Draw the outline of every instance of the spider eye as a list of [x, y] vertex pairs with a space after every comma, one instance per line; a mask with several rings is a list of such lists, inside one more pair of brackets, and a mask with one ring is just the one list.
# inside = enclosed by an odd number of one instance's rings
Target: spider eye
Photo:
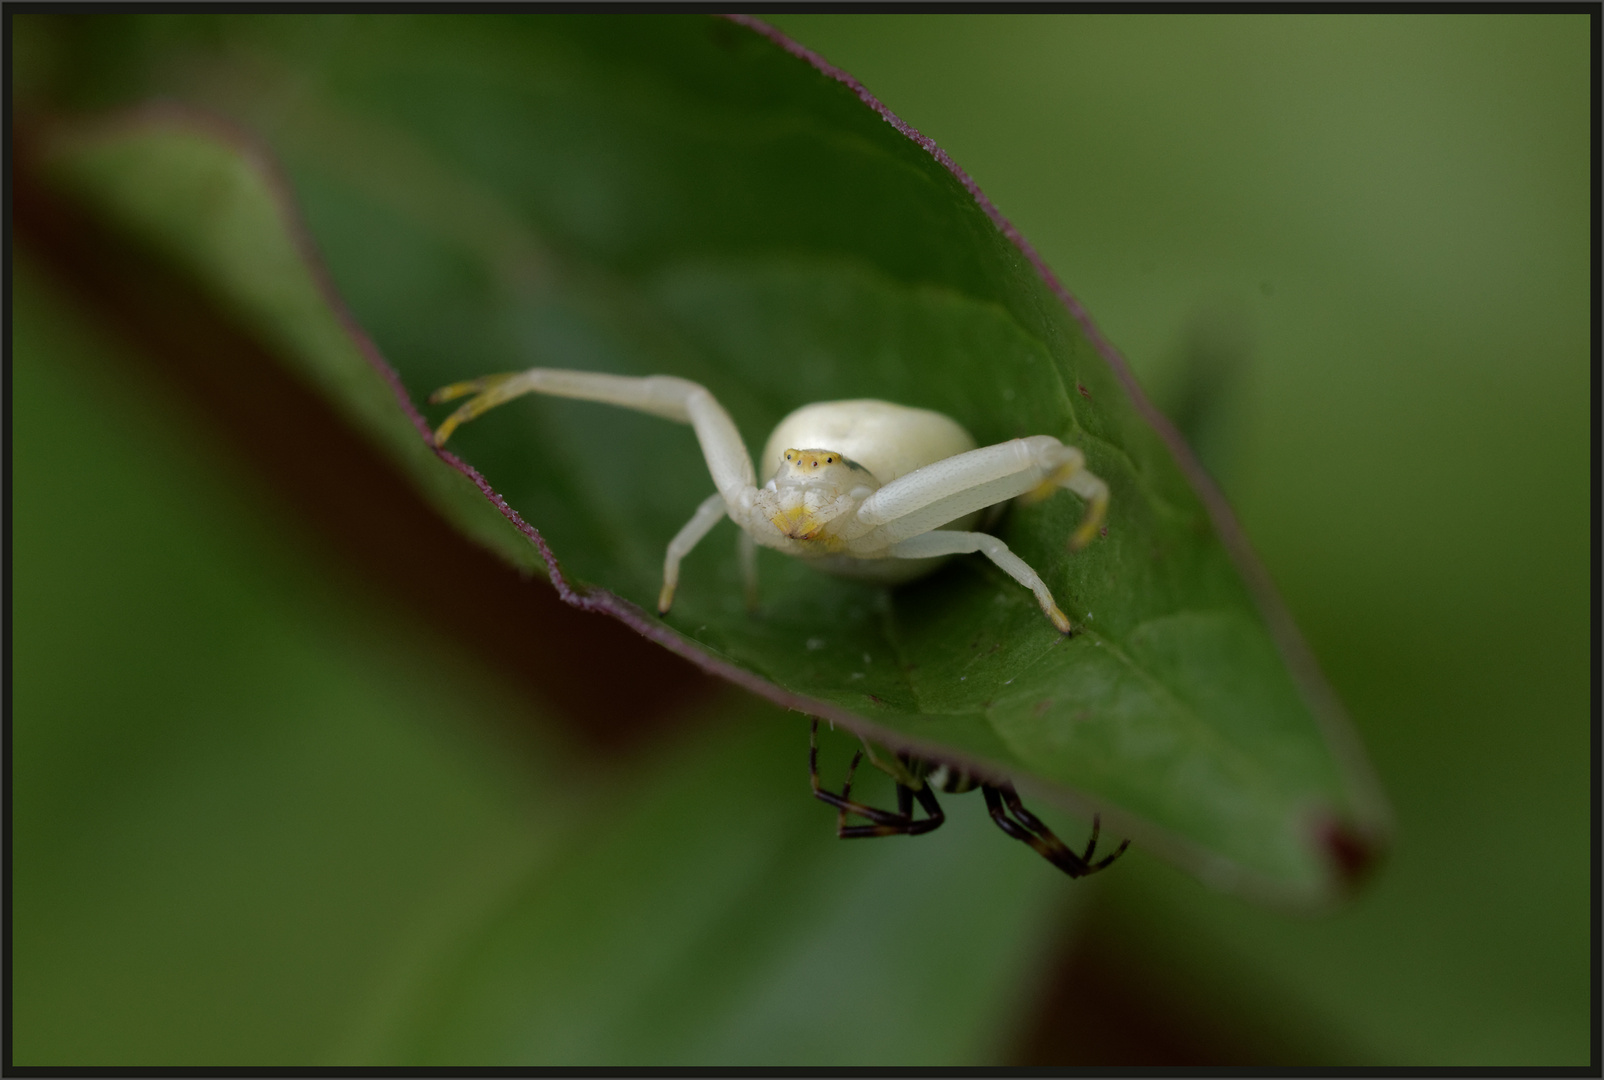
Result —
[[833, 464], [833, 457], [826, 457], [826, 464]]

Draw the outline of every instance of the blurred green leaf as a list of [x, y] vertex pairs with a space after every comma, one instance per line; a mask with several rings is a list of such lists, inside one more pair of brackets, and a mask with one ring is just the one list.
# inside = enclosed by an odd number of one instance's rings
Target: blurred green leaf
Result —
[[12, 300], [14, 564], [10, 781], [12, 1064], [134, 1066], [310, 1063], [325, 1059], [373, 1005], [407, 952], [474, 914], [561, 833], [580, 790], [555, 740], [493, 741], [458, 716], [516, 730], [521, 705], [465, 657], [386, 604], [353, 601], [273, 504], [198, 427], [86, 313], [46, 287], [26, 259], [18, 258]]
[[[1385, 816], [1365, 766], [1300, 645], [1239, 576], [1252, 557], [1221, 542], [1224, 506], [1206, 506], [1084, 327], [950, 170], [834, 80], [744, 26], [707, 19], [429, 19], [168, 21], [140, 36], [102, 95], [161, 92], [230, 113], [265, 135], [281, 155], [334, 282], [415, 398], [459, 378], [536, 363], [628, 373], [672, 372], [705, 383], [729, 408], [752, 445], [797, 404], [836, 397], [879, 397], [950, 413], [985, 443], [1044, 432], [1079, 446], [1114, 491], [1107, 537], [1073, 557], [1063, 547], [1081, 506], [1069, 496], [1013, 510], [997, 531], [1040, 572], [1082, 632], [1059, 637], [1025, 591], [976, 558], [894, 593], [822, 577], [778, 556], [762, 559], [763, 614], [744, 614], [724, 532], [687, 559], [676, 609], [664, 625], [642, 614], [656, 593], [663, 546], [711, 487], [690, 433], [648, 418], [576, 402], [522, 401], [463, 430], [455, 447], [551, 544], [567, 577], [645, 632], [787, 702], [826, 714], [886, 742], [971, 761], [1110, 816], [1116, 827], [1223, 885], [1302, 899], [1327, 895], [1343, 878], [1340, 838], [1379, 844]], [[533, 549], [462, 480], [434, 459], [320, 297], [296, 247], [297, 221], [248, 141], [154, 112], [75, 141], [56, 160], [76, 189], [192, 266], [372, 433], [468, 532], [527, 566]]]

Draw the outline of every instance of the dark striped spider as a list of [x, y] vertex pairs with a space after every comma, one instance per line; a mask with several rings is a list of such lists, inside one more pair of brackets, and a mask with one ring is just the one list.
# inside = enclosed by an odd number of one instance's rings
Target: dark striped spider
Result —
[[[821, 788], [817, 764], [817, 717], [811, 719], [809, 769], [813, 796], [838, 809], [837, 833], [842, 839], [924, 834], [939, 828], [946, 819], [933, 789], [954, 795], [980, 787], [991, 818], [1005, 834], [1026, 844], [1073, 879], [1104, 870], [1125, 852], [1131, 840], [1122, 841], [1114, 852], [1094, 862], [1099, 835], [1100, 815], [1093, 814], [1091, 836], [1084, 852], [1077, 854], [1022, 804], [1013, 786], [1007, 782], [989, 783], [959, 769], [900, 754], [885, 763], [875, 756], [867, 742], [853, 757], [840, 795]], [[898, 808], [894, 813], [851, 800], [851, 787], [857, 768], [867, 753], [871, 764], [891, 777], [896, 784]], [[849, 814], [871, 822], [867, 825], [848, 825]], [[926, 816], [916, 819], [912, 807], [916, 799]]]

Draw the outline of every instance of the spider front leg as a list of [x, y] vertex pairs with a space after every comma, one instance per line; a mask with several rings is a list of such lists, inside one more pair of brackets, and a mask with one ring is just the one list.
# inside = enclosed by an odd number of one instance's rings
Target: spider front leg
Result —
[[857, 510], [857, 520], [873, 530], [876, 542], [888, 545], [928, 532], [972, 512], [1024, 495], [1067, 486], [1087, 501], [1087, 509], [1080, 525], [1068, 540], [1071, 547], [1096, 534], [1106, 513], [1109, 492], [1105, 483], [1085, 469], [1083, 452], [1050, 436], [1031, 436], [976, 449], [918, 468], [884, 485], [866, 498]]
[[1035, 570], [1013, 553], [1002, 540], [989, 534], [938, 530], [900, 542], [889, 550], [892, 557], [913, 559], [955, 554], [982, 552], [996, 565], [1034, 593], [1041, 608], [1061, 634], [1071, 631], [1070, 621], [1056, 603], [1050, 591]]
[[732, 419], [707, 389], [693, 382], [672, 376], [633, 377], [557, 369], [532, 368], [522, 372], [488, 376], [443, 387], [429, 397], [432, 404], [474, 395], [441, 424], [435, 433], [435, 446], [442, 446], [457, 427], [514, 398], [531, 393], [608, 403], [693, 426], [716, 488], [730, 507], [738, 504], [755, 483], [755, 467]]
[[[671, 541], [665, 556], [663, 581], [658, 602], [659, 615], [669, 613], [677, 587], [680, 562], [728, 511], [722, 496], [716, 493], [701, 503], [691, 519]], [[742, 580], [745, 606], [749, 613], [757, 612], [758, 602], [756, 544], [748, 532], [738, 529], [737, 560]]]
[[1082, 855], [1071, 851], [1048, 827], [1025, 808], [1011, 784], [1005, 782], [996, 785], [982, 784], [982, 790], [990, 816], [1007, 835], [1026, 843], [1046, 859], [1074, 879], [1106, 869], [1129, 848], [1130, 839], [1123, 841], [1116, 851], [1095, 863], [1091, 861], [1095, 854], [1100, 828], [1100, 816], [1094, 814], [1090, 841]]
[[663, 579], [658, 602], [658, 612], [664, 615], [670, 610], [677, 585], [681, 561], [726, 513], [726, 507], [722, 496], [716, 493], [702, 502], [691, 519], [670, 542], [665, 557]]
[[1036, 502], [1050, 497], [1060, 488], [1065, 488], [1082, 497], [1088, 506], [1082, 521], [1068, 541], [1070, 551], [1082, 549], [1095, 538], [1105, 519], [1109, 500], [1109, 491], [1105, 482], [1084, 468], [1084, 455], [1076, 448], [1064, 447], [1070, 453], [1062, 465], [1037, 486], [1021, 496], [1022, 502]]
[[890, 557], [914, 559], [978, 551], [1034, 593], [1044, 613], [1062, 633], [1071, 630], [1069, 622], [1038, 573], [1011, 551], [1003, 541], [987, 534], [939, 530], [941, 526], [966, 514], [1023, 495], [1067, 487], [1087, 500], [1086, 514], [1068, 542], [1073, 550], [1095, 536], [1107, 511], [1108, 493], [1106, 483], [1086, 470], [1082, 452], [1050, 436], [1033, 436], [974, 450], [919, 468], [883, 486], [865, 499], [855, 516], [867, 530], [852, 540], [856, 548], [867, 555], [874, 549]]
[[[657, 607], [660, 613], [668, 612], [676, 590], [680, 562], [719, 520], [755, 492], [755, 469], [732, 419], [709, 391], [694, 382], [670, 376], [633, 377], [534, 367], [523, 372], [487, 376], [443, 387], [429, 397], [432, 404], [470, 397], [438, 427], [433, 440], [441, 448], [458, 426], [524, 394], [535, 393], [607, 403], [692, 425], [718, 493], [706, 499], [670, 543], [665, 555], [664, 576]], [[749, 607], [755, 607], [756, 583], [755, 556], [743, 541], [740, 558]]]
[[757, 545], [753, 537], [744, 529], [738, 529], [737, 540], [737, 559], [741, 575], [743, 588], [743, 598], [748, 614], [756, 614], [759, 606], [757, 555]]
[[[934, 830], [944, 823], [944, 814], [928, 784], [915, 790], [899, 782], [897, 786], [899, 810], [893, 813], [850, 800], [851, 783], [863, 755], [861, 750], [855, 753], [841, 794], [837, 795], [821, 788], [817, 766], [817, 717], [813, 717], [811, 726], [809, 762], [810, 782], [814, 797], [838, 809], [837, 833], [839, 838], [861, 838], [897, 835], [920, 835]], [[875, 824], [866, 826], [850, 826], [845, 823], [848, 813], [860, 816]], [[916, 797], [928, 816], [916, 820], [912, 814], [912, 803]]]

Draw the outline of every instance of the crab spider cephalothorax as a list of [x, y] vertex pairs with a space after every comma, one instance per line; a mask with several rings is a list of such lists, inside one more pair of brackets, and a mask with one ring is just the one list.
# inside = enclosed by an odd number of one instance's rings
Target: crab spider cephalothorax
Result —
[[982, 510], [1019, 496], [1046, 497], [1062, 486], [1086, 500], [1085, 516], [1067, 542], [1074, 551], [1096, 537], [1108, 506], [1108, 486], [1085, 468], [1081, 451], [1044, 434], [978, 448], [966, 430], [945, 415], [873, 399], [805, 405], [785, 418], [771, 435], [763, 454], [763, 486], [732, 418], [704, 386], [673, 376], [631, 377], [536, 367], [524, 372], [483, 377], [441, 388], [429, 398], [436, 403], [473, 395], [437, 428], [435, 443], [442, 446], [456, 427], [517, 396], [536, 393], [608, 403], [693, 425], [716, 489], [668, 544], [658, 608], [666, 614], [676, 591], [680, 561], [727, 514], [743, 532], [741, 564], [749, 603], [756, 597], [755, 543], [797, 556], [825, 572], [892, 585], [928, 573], [947, 555], [980, 552], [1034, 594], [1044, 613], [1062, 633], [1071, 626], [1039, 575], [996, 537], [973, 530]]

